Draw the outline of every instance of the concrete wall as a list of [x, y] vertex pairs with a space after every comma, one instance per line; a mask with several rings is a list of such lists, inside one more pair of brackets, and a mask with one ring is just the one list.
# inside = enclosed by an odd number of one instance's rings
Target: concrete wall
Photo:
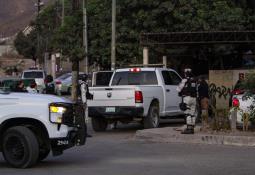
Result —
[[244, 78], [248, 75], [246, 74], [255, 73], [255, 69], [253, 70], [211, 70], [209, 71], [209, 75], [210, 91], [215, 94], [214, 95], [216, 99], [216, 108], [220, 109], [229, 107], [229, 99], [230, 97], [229, 92], [231, 92], [239, 78], [239, 75], [242, 74], [244, 75]]

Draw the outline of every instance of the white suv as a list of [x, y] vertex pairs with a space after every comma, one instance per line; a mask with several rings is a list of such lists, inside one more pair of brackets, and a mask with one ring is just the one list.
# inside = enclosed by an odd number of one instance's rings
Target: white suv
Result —
[[40, 92], [42, 92], [45, 87], [44, 81], [46, 77], [46, 75], [45, 71], [41, 70], [25, 70], [24, 72], [23, 70], [22, 77], [20, 78], [25, 79], [34, 79]]

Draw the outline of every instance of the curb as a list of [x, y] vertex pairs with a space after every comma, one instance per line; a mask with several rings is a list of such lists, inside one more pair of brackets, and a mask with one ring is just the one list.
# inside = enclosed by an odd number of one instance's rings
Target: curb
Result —
[[200, 144], [221, 145], [241, 146], [245, 146], [254, 147], [255, 145], [255, 135], [253, 136], [244, 136], [226, 135], [202, 134], [198, 133], [193, 135], [184, 135], [179, 132], [176, 131], [172, 128], [158, 128], [156, 129], [138, 130], [133, 138], [137, 141], [149, 142], [164, 143], [185, 143]]

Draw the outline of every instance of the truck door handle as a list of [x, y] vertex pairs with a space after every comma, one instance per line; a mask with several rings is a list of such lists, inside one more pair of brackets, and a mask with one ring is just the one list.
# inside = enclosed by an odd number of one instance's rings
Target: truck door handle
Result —
[[166, 92], [170, 92], [170, 89], [166, 89]]

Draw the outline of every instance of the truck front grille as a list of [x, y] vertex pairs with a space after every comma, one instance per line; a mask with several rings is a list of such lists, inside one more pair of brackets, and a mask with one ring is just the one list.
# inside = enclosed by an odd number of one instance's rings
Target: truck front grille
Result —
[[82, 105], [80, 104], [71, 104], [65, 107], [67, 108], [66, 112], [63, 115], [62, 123], [68, 126], [73, 127], [77, 127], [81, 121], [82, 120], [83, 122], [84, 118], [84, 109]]

